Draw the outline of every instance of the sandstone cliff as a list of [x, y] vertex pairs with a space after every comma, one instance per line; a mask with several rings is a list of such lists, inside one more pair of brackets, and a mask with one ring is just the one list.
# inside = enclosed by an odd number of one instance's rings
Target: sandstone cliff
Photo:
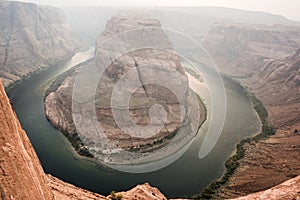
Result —
[[54, 197], [48, 185], [48, 180], [44, 173], [37, 156], [31, 144], [12, 109], [1, 82], [0, 80], [0, 138], [0, 144], [0, 199], [6, 200], [7, 199], [34, 199], [38, 200], [43, 199], [53, 199]]
[[222, 192], [222, 197], [233, 197], [254, 192], [271, 187], [299, 174], [300, 172], [300, 165], [296, 158], [299, 157], [299, 146], [300, 138], [296, 130], [300, 129], [300, 120], [299, 116], [300, 108], [300, 96], [299, 73], [300, 65], [299, 61], [300, 33], [300, 28], [298, 27], [277, 25], [269, 26], [242, 24], [215, 24], [212, 28], [205, 40], [205, 44], [215, 61], [223, 72], [233, 77], [255, 94], [264, 104], [268, 110], [270, 122], [277, 128], [276, 134], [268, 139], [263, 140], [259, 142], [254, 142], [245, 145], [245, 157], [239, 161], [240, 166], [233, 177], [230, 180], [227, 187]]
[[5, 86], [23, 78], [36, 71], [62, 60], [75, 53], [75, 51], [80, 45], [79, 41], [74, 37], [68, 24], [67, 24], [62, 12], [57, 8], [42, 6], [38, 6], [34, 4], [28, 3], [9, 1], [0, 1], [0, 17], [2, 21], [0, 27], [1, 31], [0, 36], [0, 76], [2, 79]]

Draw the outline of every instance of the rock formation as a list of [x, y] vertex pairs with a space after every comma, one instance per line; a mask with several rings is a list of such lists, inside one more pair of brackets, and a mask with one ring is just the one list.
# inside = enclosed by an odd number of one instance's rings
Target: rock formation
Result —
[[0, 144], [0, 199], [34, 199], [38, 200], [43, 199], [53, 199], [53, 195], [49, 187], [47, 178], [44, 173], [37, 156], [30, 142], [20, 124], [12, 108], [4, 90], [2, 83], [0, 82], [0, 136], [1, 134]]
[[296, 158], [299, 157], [299, 148], [300, 136], [294, 133], [300, 126], [300, 120], [299, 116], [300, 108], [300, 87], [299, 83], [300, 57], [299, 53], [300, 39], [300, 28], [295, 26], [289, 26], [277, 25], [269, 26], [242, 24], [215, 24], [210, 31], [205, 41], [205, 44], [210, 53], [222, 71], [231, 76], [255, 94], [264, 104], [268, 110], [270, 122], [277, 128], [276, 134], [268, 139], [255, 143], [245, 144], [245, 157], [239, 161], [240, 166], [233, 177], [231, 178], [227, 187], [222, 192], [223, 197], [235, 197], [243, 194], [247, 194], [271, 187], [299, 174], [300, 172], [300, 165]]
[[[95, 63], [100, 67], [103, 62], [103, 55], [109, 51], [119, 51], [113, 47], [119, 47], [124, 43], [129, 43], [134, 47], [139, 47], [140, 45], [131, 43], [142, 43], [147, 47], [155, 43], [163, 50], [151, 49], [139, 49], [128, 52], [118, 58], [108, 66], [100, 80], [96, 97], [98, 101], [96, 106], [98, 107], [97, 115], [102, 126], [110, 132], [109, 139], [118, 138], [118, 142], [117, 146], [124, 148], [133, 148], [150, 144], [154, 141], [159, 141], [171, 136], [178, 130], [182, 123], [180, 103], [186, 104], [189, 90], [188, 80], [184, 70], [181, 65], [179, 56], [171, 52], [166, 52], [166, 49], [172, 52], [173, 48], [167, 36], [160, 28], [160, 24], [158, 20], [120, 17], [113, 17], [107, 24], [105, 31], [99, 36], [95, 59]], [[145, 126], [151, 122], [149, 116], [149, 110], [153, 105], [158, 104], [163, 105], [168, 114], [168, 119], [162, 130], [152, 137], [143, 138], [133, 137], [122, 133], [123, 131], [117, 128], [111, 128], [119, 126], [114, 122], [112, 123], [113, 117], [111, 100], [116, 84], [127, 72], [128, 79], [140, 81], [139, 86], [134, 92], [130, 90], [130, 86], [123, 88], [129, 92], [127, 93], [123, 91], [124, 95], [124, 100], [126, 94], [133, 92], [130, 101], [129, 110], [131, 116], [136, 124], [141, 126]], [[114, 40], [110, 49], [104, 48], [101, 42], [115, 34], [121, 34], [127, 31], [139, 28], [151, 28], [154, 27], [153, 31], [149, 34], [145, 32], [146, 36], [142, 34], [132, 34], [141, 38], [130, 39], [131, 35], [127, 39], [131, 41], [124, 41], [124, 37], [120, 37], [121, 41]], [[165, 81], [167, 79], [169, 83], [176, 88], [183, 89], [175, 96], [170, 88], [166, 88]], [[122, 99], [118, 99], [116, 106], [119, 112], [124, 108], [122, 104]], [[180, 72], [182, 77], [178, 79], [172, 78], [172, 73]], [[184, 102], [179, 102], [178, 97], [183, 99]], [[155, 83], [147, 83], [155, 79]], [[159, 122], [152, 126], [160, 126]], [[129, 144], [128, 140], [132, 141]]]
[[[119, 192], [114, 195], [116, 196], [120, 195], [122, 196], [122, 200], [141, 200], [145, 199], [154, 200], [166, 200], [167, 198], [163, 195], [160, 192], [157, 188], [155, 188], [151, 187], [148, 183], [146, 183], [142, 185], [138, 185], [132, 189], [128, 191], [124, 192]], [[110, 195], [109, 197], [111, 198], [112, 196]]]
[[[76, 140], [79, 145], [79, 150], [86, 151], [82, 144], [78, 139], [77, 132], [72, 118], [83, 111], [78, 111], [74, 106], [82, 107], [84, 103], [80, 103], [76, 100], [72, 102], [72, 90], [73, 96], [87, 96], [85, 102], [95, 98], [96, 114], [100, 124], [109, 140], [113, 141], [117, 148], [121, 148], [133, 152], [148, 152], [164, 146], [184, 127], [190, 129], [196, 130], [198, 126], [190, 127], [187, 112], [191, 112], [191, 104], [199, 103], [192, 100], [189, 88], [187, 77], [183, 68], [182, 68], [179, 56], [174, 53], [174, 50], [167, 36], [162, 30], [158, 20], [117, 16], [107, 22], [106, 28], [100, 35], [97, 41], [97, 45], [94, 59], [80, 67], [88, 69], [90, 75], [95, 73], [95, 69], [104, 69], [101, 77], [99, 74], [95, 97], [87, 93], [89, 85], [90, 78], [79, 84], [82, 89], [74, 95], [73, 87], [76, 76], [80, 73], [79, 69], [63, 81], [58, 88], [47, 96], [45, 101], [46, 115], [53, 125], [66, 133], [71, 140]], [[155, 129], [161, 126], [163, 116], [161, 115], [153, 120], [150, 118], [152, 106], [158, 104], [162, 105], [166, 112], [167, 119], [162, 128], [152, 136], [138, 135], [144, 133], [143, 128], [139, 129], [132, 134], [124, 133], [124, 129], [129, 129], [135, 124], [140, 127], [144, 127], [151, 123], [151, 128]], [[111, 101], [118, 83], [122, 92], [122, 98], [118, 98], [116, 102]], [[120, 84], [121, 78], [133, 81], [123, 88], [121, 86], [129, 83]], [[118, 113], [122, 122], [116, 123], [114, 113]], [[130, 32], [143, 31], [143, 28], [152, 29], [144, 32], [134, 33]], [[127, 105], [126, 103], [126, 95], [131, 95]], [[201, 123], [204, 119], [204, 114], [201, 120], [197, 121], [197, 125]], [[129, 110], [129, 116], [122, 110]], [[112, 36], [115, 36], [111, 42], [108, 42]], [[156, 114], [160, 112], [161, 108], [154, 112]], [[84, 127], [93, 127], [92, 123]], [[131, 84], [139, 87], [133, 89]], [[129, 51], [125, 52], [123, 48], [128, 48]], [[151, 129], [147, 127], [147, 132]], [[128, 121], [132, 119], [133, 123]], [[94, 139], [91, 143], [95, 143]]]
[[63, 60], [75, 53], [75, 51], [80, 45], [79, 41], [73, 35], [69, 26], [64, 18], [63, 13], [57, 8], [42, 6], [38, 6], [31, 3], [27, 3], [11, 1], [0, 1], [0, 17], [2, 21], [0, 27], [1, 31], [0, 36], [0, 76], [2, 79], [5, 86], [23, 78], [36, 71]]

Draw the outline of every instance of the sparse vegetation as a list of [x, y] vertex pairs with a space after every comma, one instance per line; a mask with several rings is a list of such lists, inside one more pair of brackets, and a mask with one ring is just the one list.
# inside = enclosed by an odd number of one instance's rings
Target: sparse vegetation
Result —
[[[226, 171], [225, 172], [223, 176], [218, 180], [212, 183], [198, 196], [194, 199], [211, 199], [215, 197], [217, 195], [218, 191], [222, 185], [226, 184], [230, 177], [235, 171], [238, 168], [239, 164], [239, 160], [244, 157], [245, 150], [244, 145], [244, 144], [252, 142], [257, 142], [272, 135], [276, 132], [275, 128], [271, 125], [269, 124], [268, 119], [268, 113], [263, 104], [260, 100], [256, 98], [256, 96], [240, 86], [242, 89], [241, 93], [242, 92], [247, 95], [249, 99], [252, 103], [254, 109], [257, 113], [259, 117], [262, 124], [262, 129], [261, 133], [258, 134], [253, 137], [247, 138], [243, 140], [238, 144], [236, 146], [236, 153], [225, 162]], [[240, 84], [233, 80], [231, 80], [238, 84]]]
[[75, 149], [80, 155], [92, 158], [94, 157], [84, 145], [81, 140], [78, 134], [78, 133], [74, 132], [76, 133], [72, 134], [64, 133], [64, 134], [68, 139], [71, 143], [72, 145]]
[[79, 155], [87, 157], [92, 158], [94, 157], [84, 145], [81, 140], [77, 132], [75, 132], [71, 134], [67, 132], [66, 131], [61, 129], [62, 128], [57, 127], [67, 138], [70, 142], [71, 144]]
[[110, 196], [111, 199], [115, 199], [116, 197], [116, 192], [115, 191], [111, 191]]
[[[78, 153], [79, 155], [88, 157], [92, 158], [94, 157], [84, 145], [81, 140], [77, 132], [70, 133], [58, 126], [59, 127], [55, 127], [59, 130], [65, 135], [70, 142], [71, 144]], [[44, 94], [44, 98], [45, 98], [52, 92], [56, 91], [66, 78], [70, 76], [76, 69], [82, 65], [82, 63], [75, 66], [58, 76], [56, 78], [50, 85], [48, 89], [46, 90]], [[84, 62], [83, 63], [91, 62], [90, 61], [91, 59]], [[73, 123], [74, 122], [70, 123], [73, 124]]]
[[42, 68], [32, 72], [29, 72], [28, 74], [21, 76], [19, 80], [15, 81], [12, 83], [11, 83], [5, 87], [5, 91], [8, 92], [13, 88], [18, 85], [19, 85], [24, 81], [31, 77], [32, 76], [48, 69], [48, 67], [44, 68]]
[[117, 196], [117, 200], [121, 200], [123, 197], [123, 195], [122, 194], [118, 194]]
[[54, 81], [50, 84], [49, 88], [45, 91], [44, 95], [44, 99], [45, 98], [52, 92], [56, 91], [66, 78], [68, 77], [78, 68], [84, 63], [86, 63], [90, 61], [91, 60], [88, 60], [75, 66], [61, 74], [56, 77]]
[[196, 79], [202, 81], [201, 78], [202, 77], [198, 74], [192, 69], [188, 67], [185, 67], [185, 69], [187, 72], [188, 73]]
[[7, 85], [5, 88], [6, 93], [7, 93], [16, 86], [21, 84], [24, 81], [35, 75], [39, 74], [44, 71], [46, 71], [50, 68], [54, 66], [59, 65], [66, 62], [67, 60], [71, 58], [74, 54], [72, 53], [67, 55], [59, 61], [54, 62], [53, 64], [49, 65], [46, 67], [38, 69], [35, 71], [33, 71], [21, 76], [19, 80], [13, 82]]
[[114, 200], [121, 200], [123, 197], [124, 196], [120, 193], [118, 194], [117, 195], [115, 191], [111, 191], [110, 196], [111, 199]]

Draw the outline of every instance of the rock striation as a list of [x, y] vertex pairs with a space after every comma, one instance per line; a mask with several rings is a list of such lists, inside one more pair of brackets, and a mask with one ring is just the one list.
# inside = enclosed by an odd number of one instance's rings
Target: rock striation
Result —
[[64, 17], [62, 11], [54, 7], [40, 6], [30, 3], [17, 2], [13, 1], [0, 1], [0, 17], [2, 20], [0, 27], [1, 31], [0, 36], [0, 76], [3, 80], [3, 84], [6, 86], [50, 65], [63, 60], [75, 53], [76, 49], [80, 48], [80, 43], [77, 38], [74, 37], [69, 26]]
[[299, 174], [300, 172], [300, 165], [295, 158], [299, 156], [299, 135], [294, 133], [300, 128], [300, 120], [299, 116], [300, 108], [300, 93], [299, 76], [300, 64], [299, 60], [300, 32], [300, 28], [296, 26], [291, 26], [275, 25], [269, 26], [245, 24], [215, 24], [211, 29], [205, 41], [206, 46], [215, 61], [223, 72], [231, 76], [252, 92], [263, 102], [267, 109], [269, 116], [269, 121], [274, 125], [277, 130], [275, 135], [259, 142], [254, 142], [245, 145], [245, 157], [239, 161], [240, 166], [233, 177], [231, 177], [228, 185], [222, 192], [224, 197], [234, 197], [258, 191], [269, 188]]

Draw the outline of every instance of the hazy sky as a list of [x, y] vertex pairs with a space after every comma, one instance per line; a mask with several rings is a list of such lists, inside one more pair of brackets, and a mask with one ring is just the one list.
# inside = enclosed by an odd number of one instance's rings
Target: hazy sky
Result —
[[300, 0], [23, 0], [21, 1], [33, 2], [38, 4], [42, 4], [58, 6], [81, 6], [85, 5], [89, 6], [91, 5], [106, 6], [216, 6], [236, 8], [255, 11], [262, 11], [277, 14], [283, 15], [288, 18], [295, 20], [300, 21]]

